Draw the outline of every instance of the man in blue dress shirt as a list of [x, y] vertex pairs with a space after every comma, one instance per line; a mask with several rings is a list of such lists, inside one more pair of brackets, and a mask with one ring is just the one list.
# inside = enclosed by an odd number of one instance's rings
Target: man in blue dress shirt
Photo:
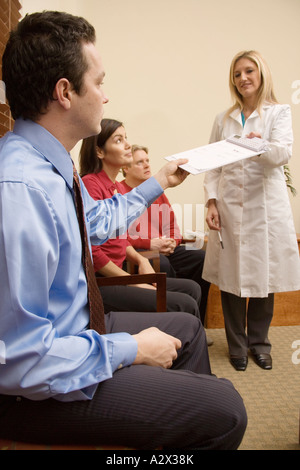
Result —
[[[95, 45], [95, 30], [85, 19], [59, 12], [44, 12], [26, 16], [11, 35], [3, 57], [3, 79], [6, 84], [7, 96], [15, 122], [14, 130], [0, 140], [0, 299], [0, 342], [5, 345], [5, 361], [0, 363], [0, 437], [35, 442], [70, 444], [116, 444], [147, 449], [158, 447], [205, 449], [234, 449], [238, 447], [246, 428], [246, 415], [242, 400], [230, 382], [211, 376], [204, 331], [200, 321], [196, 317], [183, 313], [158, 313], [112, 312], [106, 316], [106, 334], [102, 335], [90, 329], [86, 279], [81, 260], [81, 238], [72, 194], [73, 168], [69, 152], [80, 139], [99, 133], [104, 104], [108, 101], [102, 87], [104, 71], [101, 59]], [[167, 188], [178, 184], [186, 177], [178, 167], [179, 162], [165, 165], [155, 176], [125, 196], [117, 195], [110, 201], [93, 201], [81, 183], [88, 236], [93, 244], [100, 244], [121, 231], [125, 231], [130, 223]]]

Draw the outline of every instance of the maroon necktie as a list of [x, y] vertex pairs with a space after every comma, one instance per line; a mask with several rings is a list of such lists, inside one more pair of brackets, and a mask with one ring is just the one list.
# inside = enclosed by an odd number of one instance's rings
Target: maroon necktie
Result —
[[88, 298], [90, 313], [90, 328], [101, 334], [105, 334], [104, 308], [102, 298], [97, 283], [93, 265], [89, 248], [88, 240], [84, 215], [84, 210], [78, 174], [74, 165], [73, 166], [73, 188], [75, 196], [75, 205], [81, 234], [82, 244], [82, 254], [83, 264], [87, 280], [88, 292]]

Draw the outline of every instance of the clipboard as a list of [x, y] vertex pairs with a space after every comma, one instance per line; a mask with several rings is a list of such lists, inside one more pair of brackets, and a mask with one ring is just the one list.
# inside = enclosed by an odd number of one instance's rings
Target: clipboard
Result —
[[203, 146], [183, 152], [178, 153], [164, 158], [169, 161], [176, 160], [180, 158], [184, 158], [190, 160], [185, 164], [179, 166], [191, 174], [195, 175], [239, 161], [259, 155], [269, 150], [267, 141], [259, 138], [254, 138], [252, 139], [235, 135], [233, 135], [227, 139], [214, 143]]

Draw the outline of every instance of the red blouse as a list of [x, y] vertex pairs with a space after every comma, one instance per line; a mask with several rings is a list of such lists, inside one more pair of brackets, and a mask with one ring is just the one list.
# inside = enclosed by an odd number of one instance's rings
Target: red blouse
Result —
[[[96, 271], [105, 266], [110, 261], [112, 261], [121, 268], [126, 257], [126, 249], [130, 244], [126, 234], [122, 236], [109, 240], [101, 246], [92, 246], [93, 259], [95, 271]], [[98, 173], [85, 175], [82, 179], [91, 197], [96, 200], [111, 198], [116, 192], [124, 194], [126, 192], [120, 182], [113, 183], [107, 175], [104, 170], [103, 170]]]

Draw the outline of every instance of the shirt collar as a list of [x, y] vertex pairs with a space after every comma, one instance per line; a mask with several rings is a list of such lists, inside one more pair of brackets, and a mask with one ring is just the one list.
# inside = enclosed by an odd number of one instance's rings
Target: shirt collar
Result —
[[72, 160], [70, 155], [59, 141], [48, 131], [42, 126], [30, 120], [16, 119], [13, 132], [27, 140], [30, 144], [50, 162], [64, 179], [70, 188], [72, 188], [73, 182], [73, 167]]
[[[241, 123], [242, 123], [241, 116], [241, 110], [240, 108], [236, 108], [230, 113], [230, 117], [235, 120]], [[257, 109], [251, 114], [248, 119], [251, 119], [260, 116]], [[262, 113], [260, 114], [263, 114], [265, 110], [269, 108], [273, 104], [265, 103], [262, 107]]]

